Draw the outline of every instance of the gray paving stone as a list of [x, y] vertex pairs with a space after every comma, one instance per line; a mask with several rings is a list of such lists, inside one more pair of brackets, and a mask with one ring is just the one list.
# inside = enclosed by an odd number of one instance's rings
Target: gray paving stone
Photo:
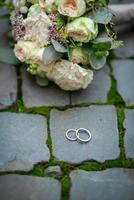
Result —
[[93, 81], [88, 87], [88, 88], [83, 90], [71, 93], [72, 99], [72, 104], [78, 104], [84, 102], [90, 102], [94, 103], [99, 102], [106, 102], [107, 100], [107, 94], [110, 89], [111, 83], [111, 82], [109, 74], [109, 70], [108, 66], [105, 66], [104, 68], [95, 72]]
[[[50, 120], [50, 127], [52, 142], [53, 153], [57, 160], [63, 161], [71, 163], [80, 163], [84, 161], [91, 160], [96, 160], [100, 162], [104, 162], [103, 161], [117, 158], [119, 156], [118, 139], [117, 119], [115, 109], [113, 106], [91, 106], [84, 108], [77, 108], [69, 109], [65, 111], [52, 110]], [[83, 127], [89, 129], [92, 135], [92, 139], [89, 143], [83, 144], [76, 142], [72, 142], [66, 139], [65, 134], [68, 129], [73, 128], [77, 129]]]
[[9, 47], [9, 40], [7, 36], [8, 32], [9, 32], [9, 28], [8, 21], [7, 19], [0, 19], [0, 47]]
[[48, 149], [45, 143], [46, 143], [47, 137], [47, 126], [46, 119], [43, 117], [39, 115], [27, 114], [19, 114], [6, 112], [2, 112], [1, 114], [0, 112], [0, 171], [11, 171], [20, 170], [27, 171], [32, 169], [34, 164], [37, 164], [38, 162], [47, 161], [49, 160], [50, 154]]
[[134, 3], [134, 0], [109, 0], [109, 3], [112, 4], [123, 4], [130, 3]]
[[117, 87], [118, 91], [128, 106], [129, 105], [133, 105], [134, 103], [134, 61], [132, 60], [116, 60], [112, 62], [113, 72], [114, 75], [117, 81]]
[[62, 172], [60, 166], [51, 166], [47, 168], [43, 171], [47, 174], [50, 175], [62, 175]]
[[0, 63], [0, 110], [3, 109], [4, 109], [11, 105], [16, 101], [17, 97], [17, 78], [16, 74], [15, 69], [13, 66], [6, 64]]
[[28, 176], [14, 175], [7, 175], [3, 176], [0, 176], [0, 199], [3, 200], [60, 200], [61, 191], [61, 187], [60, 182], [52, 178], [45, 178]]
[[117, 56], [123, 58], [131, 57], [134, 56], [134, 31], [132, 31], [133, 29], [130, 31], [126, 32], [126, 31], [122, 34], [119, 35], [119, 39], [123, 41], [124, 43], [124, 45], [116, 50], [114, 51], [116, 55]]
[[134, 194], [134, 169], [124, 169], [122, 168], [118, 169], [114, 168], [116, 169], [109, 169], [104, 171], [96, 172], [87, 172], [82, 170], [78, 170], [71, 172], [71, 176], [70, 174], [72, 185], [70, 195], [70, 200], [96, 200], [100, 199], [105, 200], [133, 200]]
[[23, 92], [23, 96], [24, 104], [28, 107], [45, 106], [64, 106], [68, 104], [69, 104], [69, 93], [63, 91], [56, 86], [57, 85], [52, 84], [47, 87], [44, 87], [42, 88], [37, 85], [33, 77], [31, 76], [27, 73], [23, 71], [23, 86], [22, 88]]
[[124, 127], [126, 131], [125, 132], [124, 142], [125, 144], [125, 149], [127, 158], [134, 158], [134, 110], [130, 110], [126, 109], [125, 112], [125, 114]]

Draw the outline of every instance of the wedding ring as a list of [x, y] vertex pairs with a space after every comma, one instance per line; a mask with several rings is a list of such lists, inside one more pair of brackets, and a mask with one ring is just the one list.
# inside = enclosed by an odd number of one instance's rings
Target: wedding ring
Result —
[[[77, 130], [73, 129], [68, 129], [66, 133], [66, 138], [71, 141], [76, 141], [77, 140], [76, 133]], [[75, 137], [70, 137], [69, 134], [70, 133], [75, 133]], [[71, 134], [71, 135], [72, 135], [73, 134]]]
[[[82, 143], [85, 143], [90, 141], [91, 139], [91, 135], [90, 131], [84, 128], [78, 128], [80, 129], [76, 130], [76, 134], [77, 140], [78, 140]], [[83, 133], [87, 135], [87, 139], [83, 139], [79, 136], [82, 135], [82, 132]]]

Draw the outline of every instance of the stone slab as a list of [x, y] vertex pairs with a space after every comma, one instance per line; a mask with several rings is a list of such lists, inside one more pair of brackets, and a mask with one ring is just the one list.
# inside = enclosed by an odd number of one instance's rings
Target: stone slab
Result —
[[70, 102], [69, 97], [69, 93], [67, 92], [65, 92], [58, 88], [56, 85], [52, 84], [46, 87], [42, 87], [38, 86], [34, 78], [26, 72], [23, 71], [23, 84], [22, 88], [23, 94], [23, 100], [26, 107], [31, 107], [48, 106], [64, 106], [69, 104]]
[[[57, 160], [64, 161], [70, 163], [80, 163], [89, 160], [95, 160], [100, 162], [104, 162], [105, 160], [116, 159], [119, 155], [118, 138], [117, 119], [115, 109], [113, 106], [92, 106], [84, 108], [77, 108], [69, 109], [65, 111], [59, 111], [55, 109], [51, 111], [50, 123], [50, 127], [52, 142], [53, 153]], [[76, 129], [81, 128], [79, 127], [83, 127], [91, 131], [92, 137], [91, 141], [88, 143], [82, 144], [76, 141], [72, 142], [66, 139], [65, 133], [69, 129], [75, 128]]]
[[104, 171], [96, 172], [87, 172], [82, 170], [78, 170], [71, 172], [71, 176], [70, 174], [72, 185], [70, 193], [70, 200], [96, 200], [100, 199], [105, 200], [133, 200], [134, 194], [134, 169], [121, 169], [123, 168], [118, 169], [114, 168], [116, 169], [109, 169]]
[[60, 182], [52, 178], [45, 178], [29, 176], [13, 175], [5, 175], [1, 176], [0, 177], [0, 199], [3, 200], [60, 200], [61, 191], [61, 187]]
[[52, 175], [62, 175], [62, 172], [60, 166], [56, 165], [58, 166], [51, 166], [47, 168], [44, 170], [45, 174]]
[[116, 60], [112, 62], [113, 72], [114, 75], [117, 81], [117, 88], [119, 93], [122, 97], [128, 106], [129, 105], [134, 105], [134, 61], [132, 60]]
[[34, 165], [38, 163], [39, 162], [48, 161], [50, 156], [50, 154], [46, 144], [47, 136], [47, 126], [46, 119], [43, 117], [39, 115], [27, 114], [20, 114], [5, 112], [1, 112], [0, 115], [0, 171], [12, 171], [19, 170], [28, 171], [32, 169]]
[[125, 117], [124, 124], [125, 132], [124, 141], [126, 154], [127, 158], [134, 158], [134, 110], [130, 110], [126, 109], [125, 112]]
[[16, 101], [17, 97], [17, 76], [15, 70], [16, 69], [12, 66], [7, 64], [0, 63], [0, 110], [3, 109], [8, 108], [6, 107], [10, 106]]
[[110, 89], [111, 83], [110, 77], [109, 74], [109, 70], [108, 66], [106, 66], [100, 70], [96, 71], [94, 75], [94, 78], [91, 84], [85, 89], [80, 91], [74, 92], [71, 93], [72, 99], [72, 104], [78, 104], [84, 102], [90, 102], [94, 103], [98, 102], [102, 102], [102, 103], [107, 101], [107, 95]]
[[9, 47], [9, 39], [7, 35], [8, 35], [9, 31], [9, 24], [7, 19], [0, 19], [0, 49], [2, 47], [6, 48], [4, 47]]
[[122, 40], [124, 45], [116, 50], [114, 51], [116, 55], [117, 56], [123, 58], [133, 57], [134, 55], [134, 31], [132, 31], [133, 29], [130, 31], [125, 31], [121, 34], [119, 34], [119, 40]]

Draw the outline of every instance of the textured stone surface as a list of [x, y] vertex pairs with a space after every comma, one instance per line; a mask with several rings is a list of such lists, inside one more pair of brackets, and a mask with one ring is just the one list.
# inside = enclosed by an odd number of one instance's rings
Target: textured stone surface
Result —
[[119, 35], [119, 39], [123, 41], [124, 45], [116, 50], [115, 49], [115, 54], [118, 56], [123, 58], [128, 57], [134, 56], [134, 49], [133, 51], [134, 47], [134, 30], [133, 32], [131, 31], [132, 32], [128, 31], [129, 32], [125, 31], [123, 33]]
[[109, 169], [104, 171], [98, 172], [88, 172], [81, 170], [73, 171], [70, 176], [71, 178], [72, 185], [70, 195], [70, 200], [96, 200], [100, 199], [107, 200], [133, 200], [134, 194], [134, 169], [125, 169], [119, 168], [121, 169]]
[[0, 64], [0, 109], [3, 109], [11, 105], [16, 101], [17, 95], [17, 79], [15, 69], [13, 66], [1, 63]]
[[113, 73], [117, 81], [117, 85], [118, 91], [128, 106], [129, 105], [133, 105], [134, 103], [134, 61], [132, 60], [116, 60], [118, 61], [113, 61], [112, 64], [113, 69]]
[[109, 70], [108, 66], [105, 66], [104, 68], [95, 72], [93, 81], [88, 87], [88, 88], [83, 90], [71, 93], [72, 99], [72, 103], [75, 104], [81, 103], [84, 102], [106, 102], [107, 100], [107, 94], [110, 89], [111, 83], [110, 77], [109, 74]]
[[60, 166], [51, 166], [47, 168], [46, 168], [44, 172], [49, 175], [62, 175], [62, 172]]
[[7, 19], [0, 19], [0, 47], [9, 47], [9, 40], [7, 36], [9, 30], [8, 21]]
[[125, 132], [124, 142], [125, 144], [126, 156], [129, 158], [134, 158], [134, 110], [127, 110], [126, 108], [125, 112], [125, 116], [124, 127], [126, 131]]
[[42, 88], [38, 86], [32, 76], [31, 76], [27, 73], [23, 71], [23, 97], [24, 103], [27, 107], [42, 106], [63, 106], [69, 104], [69, 95], [68, 93], [63, 91], [56, 86], [52, 84], [47, 87], [44, 87]]
[[3, 112], [1, 113], [0, 114], [0, 171], [5, 171], [22, 170], [26, 171], [32, 169], [34, 164], [35, 164], [42, 161], [48, 161], [50, 156], [49, 153], [48, 149], [45, 143], [47, 138], [47, 126], [46, 119], [43, 117], [39, 115], [25, 114], [19, 114], [13, 113]]
[[134, 3], [134, 0], [109, 0], [109, 3], [112, 4], [121, 4], [130, 3]]
[[[90, 159], [95, 160], [102, 162], [106, 160], [114, 159], [119, 156], [118, 139], [117, 121], [115, 109], [113, 106], [89, 106], [91, 107], [69, 109], [65, 111], [52, 110], [50, 120], [50, 128], [52, 140], [53, 149], [53, 153], [55, 157], [59, 160], [64, 161], [71, 163], [79, 163]], [[89, 129], [92, 135], [92, 139], [89, 143], [83, 144], [76, 142], [72, 142], [66, 139], [65, 134], [68, 129], [72, 128], [76, 129], [82, 127]]]
[[3, 200], [46, 200], [60, 200], [61, 188], [60, 182], [52, 178], [44, 178], [28, 176], [14, 175], [6, 175], [4, 176], [0, 176], [0, 199]]

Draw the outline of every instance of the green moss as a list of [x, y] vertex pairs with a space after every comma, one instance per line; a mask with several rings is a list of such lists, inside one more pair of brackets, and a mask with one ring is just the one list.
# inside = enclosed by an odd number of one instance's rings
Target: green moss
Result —
[[71, 185], [70, 178], [68, 176], [64, 176], [61, 180], [62, 190], [62, 200], [68, 200], [69, 198], [69, 191], [71, 187]]
[[14, 105], [10, 108], [7, 110], [10, 112], [23, 113], [27, 113], [38, 114], [42, 115], [46, 117], [49, 117], [50, 112], [51, 108], [49, 107], [41, 106], [43, 107], [38, 107], [26, 108], [24, 105], [23, 101], [19, 100], [18, 100], [15, 105]]
[[124, 112], [124, 108], [122, 107], [118, 107], [116, 108], [117, 114], [118, 125], [119, 135], [119, 140], [120, 154], [120, 159], [125, 159], [125, 155], [124, 142], [124, 129], [123, 124], [125, 117]]
[[29, 173], [35, 176], [37, 176], [41, 177], [45, 176], [44, 171], [44, 166], [41, 164], [38, 165], [34, 167], [34, 169]]
[[117, 83], [114, 77], [113, 76], [112, 74], [111, 76], [111, 82], [112, 80], [111, 84], [111, 88], [109, 92], [107, 97], [108, 101], [108, 104], [121, 105], [125, 105], [125, 104], [122, 98], [117, 91]]
[[85, 163], [79, 166], [79, 170], [80, 169], [88, 171], [99, 171], [104, 170], [110, 168], [134, 168], [134, 160], [131, 160], [123, 159], [120, 158], [116, 160], [106, 161], [104, 163], [88, 162]]

